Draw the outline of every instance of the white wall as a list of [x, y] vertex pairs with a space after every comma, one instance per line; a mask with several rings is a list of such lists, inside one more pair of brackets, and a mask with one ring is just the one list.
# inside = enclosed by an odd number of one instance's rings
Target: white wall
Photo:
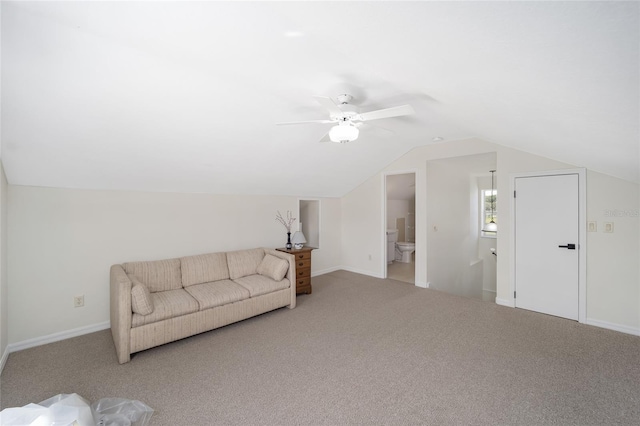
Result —
[[[495, 238], [486, 243], [485, 238], [480, 238], [480, 185], [486, 178], [479, 179], [477, 175], [486, 173], [496, 167], [496, 155], [490, 153], [431, 160], [426, 162], [426, 192], [428, 199], [426, 206], [427, 269], [430, 288], [465, 296], [486, 299], [483, 291], [485, 280], [491, 292], [490, 296], [495, 297], [495, 262], [487, 244], [495, 244]], [[493, 271], [493, 280], [489, 278]]]
[[[275, 219], [276, 211], [297, 211], [299, 198], [282, 196], [245, 196], [76, 190], [30, 187], [9, 185], [8, 279], [10, 284], [8, 320], [10, 324], [8, 342], [12, 344], [109, 321], [109, 265], [128, 261], [161, 259], [202, 253], [258, 247], [282, 247], [286, 241], [286, 231]], [[340, 199], [321, 199], [323, 215], [323, 250], [313, 251], [313, 270], [339, 266]], [[85, 295], [85, 307], [74, 309], [72, 301], [75, 295]]]
[[[342, 200], [342, 244], [343, 264], [345, 268], [380, 277], [383, 264], [383, 240], [377, 237], [383, 228], [379, 212], [381, 208], [383, 173], [411, 169], [418, 170], [417, 192], [426, 187], [426, 161], [434, 159], [495, 152], [497, 156], [496, 187], [500, 193], [508, 191], [511, 173], [571, 168], [575, 166], [476, 139], [468, 139], [424, 146], [412, 150], [344, 196]], [[637, 262], [640, 257], [637, 243], [639, 234], [636, 217], [636, 224], [629, 234], [615, 233], [620, 242], [608, 241], [606, 236], [597, 239], [589, 237], [587, 251], [604, 252], [611, 250], [618, 252], [623, 246], [629, 250], [623, 259], [632, 259], [632, 263], [627, 265], [618, 272], [611, 273], [611, 257], [600, 258], [589, 254], [587, 268], [587, 318], [594, 318], [603, 323], [616, 324], [639, 332], [640, 298], [636, 292], [639, 281]], [[626, 204], [638, 206], [638, 184], [628, 182], [588, 172], [587, 211], [600, 210], [604, 194], [617, 194], [618, 198], [628, 200]], [[511, 271], [508, 257], [511, 247], [510, 218], [504, 213], [505, 203], [503, 196], [498, 202], [500, 217], [500, 229], [497, 241], [497, 299], [502, 303], [513, 303], [510, 281]], [[416, 241], [417, 283], [427, 283], [426, 256], [426, 197], [417, 195], [416, 210]], [[630, 301], [615, 300], [611, 302], [597, 298], [598, 292], [620, 293], [620, 299], [626, 298]], [[373, 253], [372, 260], [366, 260], [369, 253]]]
[[337, 198], [325, 198], [320, 200], [320, 248], [312, 252], [312, 276], [318, 275], [339, 269], [341, 264], [341, 234], [342, 230], [341, 223], [341, 200]]
[[[602, 322], [612, 324], [626, 325], [631, 329], [640, 330], [640, 274], [637, 266], [640, 261], [640, 212], [640, 185], [598, 173], [589, 171], [587, 175], [587, 221], [597, 221], [597, 232], [587, 232], [587, 250], [587, 306], [588, 322], [598, 326]], [[613, 222], [613, 233], [604, 233], [604, 222]]]
[[[482, 298], [482, 275], [476, 276], [481, 268], [477, 263], [477, 233], [472, 231], [470, 206], [472, 197], [470, 190], [470, 177], [468, 172], [459, 168], [452, 168], [449, 160], [436, 160], [427, 162], [426, 171], [426, 192], [428, 196], [426, 220], [427, 248], [427, 271], [431, 288], [469, 297]], [[477, 231], [477, 226], [472, 229]]]
[[1, 161], [0, 162], [0, 373], [8, 355], [9, 332], [8, 325], [8, 288], [7, 265], [7, 196], [8, 186], [7, 181]]
[[383, 179], [379, 173], [375, 176], [370, 178], [353, 191], [342, 198], [341, 223], [342, 228], [341, 241], [342, 264], [347, 270], [374, 276], [380, 278], [384, 277], [386, 266], [386, 235], [383, 227], [386, 223], [386, 218], [382, 218], [383, 205], [386, 195], [383, 191]]
[[389, 199], [387, 202], [387, 228], [392, 229], [397, 229], [396, 220], [398, 218], [405, 218], [405, 222], [409, 211], [409, 200], [396, 200]]
[[[8, 292], [7, 265], [6, 259], [7, 251], [7, 213], [7, 187], [8, 185], [0, 155], [0, 373], [1, 373], [8, 355]], [[2, 67], [0, 62], [0, 82], [1, 80], [1, 71]], [[0, 9], [0, 23], [2, 22], [1, 15], [1, 6]], [[0, 148], [2, 144], [0, 139]], [[0, 128], [0, 135], [2, 134]]]

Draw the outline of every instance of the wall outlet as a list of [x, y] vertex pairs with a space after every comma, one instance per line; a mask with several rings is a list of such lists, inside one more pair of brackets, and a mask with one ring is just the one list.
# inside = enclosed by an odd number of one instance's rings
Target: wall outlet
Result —
[[595, 221], [590, 221], [588, 222], [587, 223], [587, 231], [590, 232], [597, 232], [597, 222]]
[[604, 222], [604, 231], [602, 232], [609, 233], [613, 233], [614, 231], [614, 223], [612, 222]]
[[83, 307], [84, 305], [84, 295], [79, 295], [81, 296], [74, 296], [73, 300], [74, 306], [75, 307]]

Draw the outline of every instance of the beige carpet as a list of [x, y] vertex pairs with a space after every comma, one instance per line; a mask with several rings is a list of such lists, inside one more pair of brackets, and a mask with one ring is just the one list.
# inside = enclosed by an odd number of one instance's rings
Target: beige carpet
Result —
[[224, 425], [357, 424], [591, 425], [638, 424], [640, 417], [640, 338], [549, 316], [427, 290], [396, 281], [375, 279], [339, 270], [313, 279], [313, 294], [299, 296], [296, 310], [282, 309], [217, 330], [136, 354], [130, 363], [119, 366], [108, 330], [10, 354], [1, 379], [1, 408], [41, 401], [59, 393], [78, 393], [92, 402], [109, 396], [139, 399], [155, 409], [151, 425]]

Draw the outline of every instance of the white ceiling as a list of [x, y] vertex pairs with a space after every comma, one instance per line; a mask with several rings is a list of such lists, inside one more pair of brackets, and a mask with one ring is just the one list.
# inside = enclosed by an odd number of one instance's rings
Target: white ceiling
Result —
[[[639, 81], [640, 23], [638, 2], [185, 2], [1, 2], [2, 25], [2, 159], [10, 184], [79, 188], [221, 193], [341, 196], [414, 147], [431, 143], [436, 135], [448, 140], [475, 137], [640, 182], [639, 125]], [[345, 145], [317, 142], [329, 128], [325, 125], [275, 126], [276, 122], [326, 118], [326, 112], [313, 100], [312, 95], [334, 96], [348, 91], [364, 111], [410, 103], [416, 110], [415, 116], [381, 120], [376, 123], [396, 133], [390, 137], [383, 131], [362, 132], [359, 140]]]

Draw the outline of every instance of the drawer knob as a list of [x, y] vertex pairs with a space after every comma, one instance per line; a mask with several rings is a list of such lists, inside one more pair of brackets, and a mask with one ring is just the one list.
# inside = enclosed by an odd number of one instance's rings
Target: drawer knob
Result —
[[305, 256], [302, 254], [298, 255], [299, 258], [301, 259]]
[[299, 266], [303, 266], [303, 264], [305, 263], [301, 262], [297, 265]]

